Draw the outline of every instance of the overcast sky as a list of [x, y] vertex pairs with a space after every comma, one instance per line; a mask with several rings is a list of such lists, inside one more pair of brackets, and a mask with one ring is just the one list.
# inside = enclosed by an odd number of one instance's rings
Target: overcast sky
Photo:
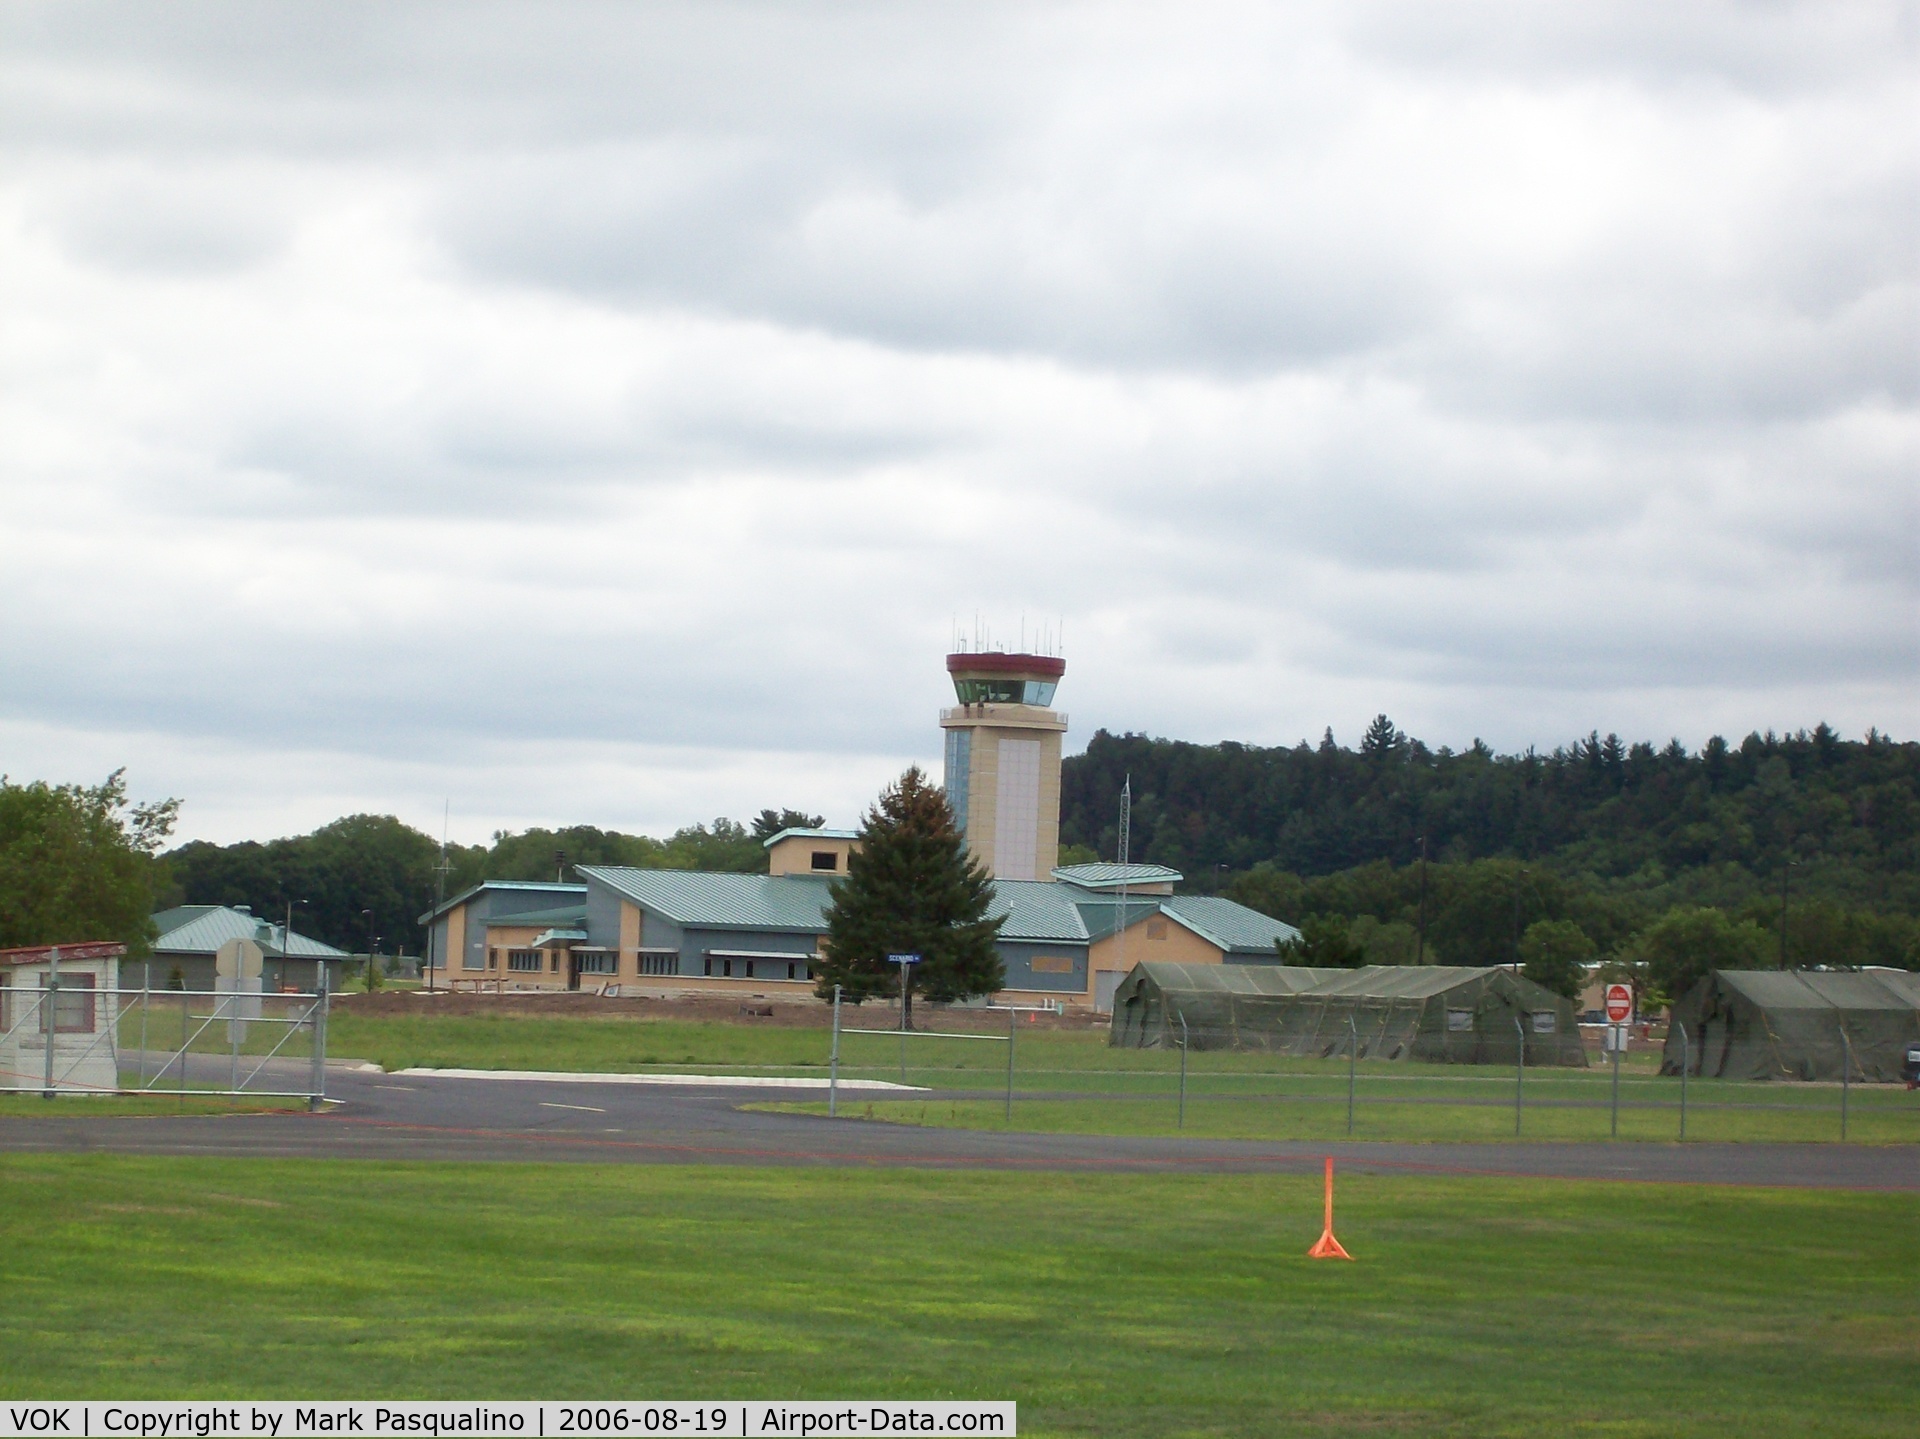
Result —
[[936, 766], [952, 626], [1063, 631], [1071, 749], [1100, 727], [1203, 741], [1355, 740], [1376, 711], [1434, 744], [1554, 747], [1592, 729], [1659, 741], [1805, 726], [1920, 732], [1915, 8], [1896, 4], [1451, 3], [947, 5], [9, 4], [0, 9], [0, 767], [17, 779], [92, 780], [125, 763], [136, 794], [184, 796], [183, 837], [269, 838], [370, 809], [474, 842], [495, 829], [580, 822], [646, 832], [788, 804], [846, 823], [909, 761]]

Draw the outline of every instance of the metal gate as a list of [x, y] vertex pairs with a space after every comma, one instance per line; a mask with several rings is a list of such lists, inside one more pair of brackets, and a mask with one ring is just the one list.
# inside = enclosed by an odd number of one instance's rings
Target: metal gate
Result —
[[89, 1094], [186, 1093], [256, 1097], [305, 1098], [314, 1107], [324, 1098], [328, 992], [282, 993], [66, 987], [57, 982], [48, 988], [0, 987], [0, 1093]]

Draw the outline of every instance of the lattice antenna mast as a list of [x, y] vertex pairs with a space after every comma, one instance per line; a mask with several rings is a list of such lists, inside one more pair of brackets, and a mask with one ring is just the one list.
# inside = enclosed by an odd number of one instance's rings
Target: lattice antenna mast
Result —
[[1130, 839], [1130, 811], [1131, 807], [1130, 772], [1124, 780], [1120, 804], [1118, 831], [1117, 860], [1121, 872], [1118, 892], [1119, 900], [1119, 927], [1116, 946], [1116, 959], [1123, 973], [1125, 969], [1124, 963], [1128, 910], [1128, 874]]

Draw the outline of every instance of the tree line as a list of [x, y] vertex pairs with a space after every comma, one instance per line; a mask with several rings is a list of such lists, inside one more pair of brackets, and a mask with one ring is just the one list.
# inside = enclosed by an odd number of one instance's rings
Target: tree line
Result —
[[1870, 731], [1862, 741], [1845, 741], [1825, 725], [1789, 736], [1752, 734], [1736, 748], [1717, 736], [1696, 752], [1596, 735], [1547, 753], [1497, 754], [1480, 742], [1461, 752], [1425, 746], [1379, 715], [1353, 750], [1326, 735], [1318, 746], [1201, 745], [1102, 732], [1063, 765], [1062, 840], [1111, 857], [1116, 840], [1119, 791], [1132, 778], [1131, 857], [1182, 869], [1192, 887], [1219, 891], [1304, 928], [1300, 963], [1521, 963], [1554, 988], [1569, 989], [1580, 965], [1605, 960], [1650, 989], [1676, 994], [1706, 967], [1830, 964], [1920, 967], [1920, 749]]

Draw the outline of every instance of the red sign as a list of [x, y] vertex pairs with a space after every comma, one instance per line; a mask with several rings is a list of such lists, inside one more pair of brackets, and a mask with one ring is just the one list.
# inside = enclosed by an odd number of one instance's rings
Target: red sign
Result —
[[1631, 986], [1623, 983], [1615, 983], [1607, 986], [1604, 999], [1604, 1009], [1607, 1022], [1611, 1024], [1625, 1024], [1631, 1021], [1634, 1011], [1633, 992]]

